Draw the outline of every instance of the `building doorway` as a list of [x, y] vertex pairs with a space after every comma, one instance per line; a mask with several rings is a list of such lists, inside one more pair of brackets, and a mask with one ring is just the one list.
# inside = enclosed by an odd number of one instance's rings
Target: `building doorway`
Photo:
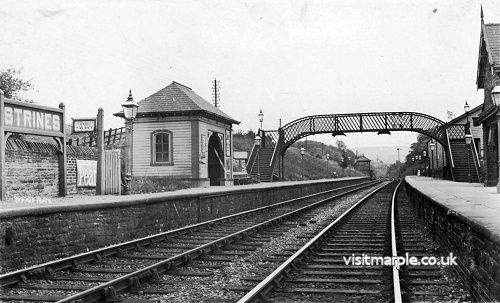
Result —
[[224, 165], [222, 145], [220, 141], [217, 133], [213, 133], [209, 138], [208, 147], [208, 176], [210, 180], [210, 186], [216, 186], [221, 185], [221, 181], [224, 179]]

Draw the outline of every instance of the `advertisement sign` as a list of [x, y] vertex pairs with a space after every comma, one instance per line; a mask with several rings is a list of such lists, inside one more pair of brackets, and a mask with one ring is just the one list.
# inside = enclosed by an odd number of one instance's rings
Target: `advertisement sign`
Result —
[[73, 119], [73, 133], [90, 132], [94, 132], [96, 129], [96, 119]]
[[97, 161], [93, 160], [76, 160], [77, 168], [77, 187], [96, 187], [97, 171]]

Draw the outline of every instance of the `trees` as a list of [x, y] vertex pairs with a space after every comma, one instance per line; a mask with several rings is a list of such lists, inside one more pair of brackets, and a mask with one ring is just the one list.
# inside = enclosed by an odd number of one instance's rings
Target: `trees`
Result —
[[22, 99], [19, 95], [19, 93], [28, 91], [33, 89], [33, 85], [30, 80], [25, 80], [20, 77], [23, 68], [18, 69], [13, 67], [11, 67], [4, 69], [0, 70], [0, 88], [4, 93], [5, 98], [10, 98], [17, 99], [22, 101], [33, 102], [30, 100]]

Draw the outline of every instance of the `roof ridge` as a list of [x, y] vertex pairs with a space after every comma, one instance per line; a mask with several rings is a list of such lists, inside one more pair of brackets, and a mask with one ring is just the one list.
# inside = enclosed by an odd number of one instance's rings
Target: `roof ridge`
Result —
[[175, 81], [173, 81], [172, 84], [176, 84], [185, 88], [188, 88], [186, 89], [193, 90], [191, 88], [187, 86], [182, 84]]

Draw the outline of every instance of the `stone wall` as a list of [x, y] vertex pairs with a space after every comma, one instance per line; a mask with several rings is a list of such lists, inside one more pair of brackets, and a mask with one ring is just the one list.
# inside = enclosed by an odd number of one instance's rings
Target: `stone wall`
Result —
[[345, 180], [315, 181], [291, 184], [271, 184], [263, 186], [251, 186], [231, 187], [214, 194], [207, 190], [203, 193], [191, 194], [175, 194], [170, 193], [135, 196], [121, 196], [119, 202], [103, 202], [91, 204], [71, 204], [63, 206], [41, 206], [35, 209], [26, 209], [0, 212], [0, 272], [3, 272], [95, 249], [109, 245], [137, 238], [224, 216], [297, 197], [346, 185], [368, 181], [368, 178], [350, 178]]
[[6, 181], [6, 198], [10, 200], [16, 199], [17, 200], [37, 197], [58, 196], [58, 184], [59, 180], [58, 171], [58, 163], [57, 148], [51, 144], [29, 142], [18, 140], [12, 140], [8, 139], [6, 147], [6, 167], [5, 171]]
[[418, 216], [423, 219], [430, 229], [431, 233], [446, 252], [452, 252], [457, 258], [458, 266], [454, 268], [457, 273], [470, 288], [471, 295], [475, 300], [488, 302], [500, 300], [500, 238], [478, 224], [463, 216], [432, 200], [415, 189], [406, 182], [406, 190], [411, 202], [415, 209]]

